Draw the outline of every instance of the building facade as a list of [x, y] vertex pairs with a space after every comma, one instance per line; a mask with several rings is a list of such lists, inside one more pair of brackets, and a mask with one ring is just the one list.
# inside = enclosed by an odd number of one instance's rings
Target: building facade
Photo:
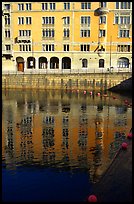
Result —
[[130, 72], [132, 68], [132, 2], [3, 2], [2, 7], [2, 66], [3, 72], [16, 72], [20, 73], [37, 72], [43, 73], [50, 72], [85, 72], [88, 70], [88, 72], [104, 72], [109, 70]]

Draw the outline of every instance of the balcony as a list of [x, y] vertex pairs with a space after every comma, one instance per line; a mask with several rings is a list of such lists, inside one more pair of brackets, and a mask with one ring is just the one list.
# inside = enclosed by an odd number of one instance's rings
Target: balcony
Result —
[[2, 12], [3, 15], [10, 15], [10, 10], [8, 9], [3, 9]]
[[12, 51], [10, 50], [3, 50], [2, 52], [2, 56], [8, 56], [6, 55], [12, 56]]
[[94, 11], [95, 16], [98, 16], [106, 14], [109, 12], [108, 8], [102, 7], [99, 8]]
[[31, 43], [32, 39], [31, 40], [31, 36], [19, 36], [15, 38], [15, 43]]

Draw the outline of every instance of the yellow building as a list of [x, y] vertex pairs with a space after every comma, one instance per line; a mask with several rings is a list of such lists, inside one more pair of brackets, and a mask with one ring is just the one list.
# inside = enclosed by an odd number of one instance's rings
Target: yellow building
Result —
[[126, 72], [131, 71], [132, 65], [132, 2], [3, 2], [2, 5], [3, 16], [2, 21], [2, 52], [3, 72], [23, 72], [27, 73], [32, 71], [33, 73], [66, 72], [64, 73], [77, 72], [97, 72], [108, 71], [109, 68], [116, 72], [117, 71], [124, 71]]

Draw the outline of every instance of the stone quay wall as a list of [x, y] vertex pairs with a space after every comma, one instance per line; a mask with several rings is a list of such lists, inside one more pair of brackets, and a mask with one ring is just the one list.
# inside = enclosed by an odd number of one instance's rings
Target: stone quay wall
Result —
[[88, 74], [90, 73], [78, 74], [28, 74], [24, 73], [20, 74], [16, 73], [18, 74], [3, 74], [2, 77], [2, 88], [5, 89], [56, 89], [68, 89], [89, 90], [106, 90], [114, 86], [131, 77], [133, 75], [130, 73], [94, 73]]

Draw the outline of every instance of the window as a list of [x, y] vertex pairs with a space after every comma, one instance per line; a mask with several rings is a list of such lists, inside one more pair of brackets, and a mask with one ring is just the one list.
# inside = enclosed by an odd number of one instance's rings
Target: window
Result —
[[6, 51], [10, 51], [11, 49], [11, 45], [5, 45], [5, 49]]
[[69, 29], [64, 29], [63, 33], [64, 31], [64, 37], [69, 37], [70, 31], [69, 33]]
[[31, 51], [31, 44], [20, 44], [19, 46], [19, 50], [22, 51]]
[[10, 25], [10, 17], [6, 15], [5, 18], [5, 25]]
[[90, 16], [81, 16], [81, 25], [84, 26], [82, 25], [86, 26], [84, 25], [90, 25]]
[[24, 24], [24, 17], [18, 17], [18, 24], [20, 25]]
[[120, 30], [119, 33], [119, 37], [120, 37], [123, 38], [121, 37], [128, 38], [129, 36], [129, 30]]
[[43, 47], [43, 51], [54, 51], [54, 44], [44, 44], [42, 45]]
[[45, 24], [49, 24], [54, 25], [54, 17], [42, 17], [42, 24], [44, 25]]
[[11, 34], [9, 29], [5, 30], [5, 38], [10, 38], [11, 35], [9, 34]]
[[82, 2], [81, 5], [81, 9], [91, 9], [91, 3], [89, 2]]
[[10, 4], [4, 4], [4, 8], [7, 10], [10, 10]]
[[119, 2], [116, 2], [116, 9], [119, 9]]
[[90, 51], [90, 45], [83, 44], [85, 45], [80, 45], [80, 50], [83, 51]]
[[32, 24], [32, 17], [26, 17], [26, 22], [27, 26], [28, 24]]
[[49, 4], [50, 6], [50, 10], [55, 10], [56, 8], [55, 7], [55, 3], [51, 3]]
[[42, 3], [42, 10], [48, 10], [48, 3]]
[[66, 3], [64, 3], [64, 10], [70, 10], [70, 3], [68, 2]]
[[116, 7], [115, 5], [116, 9], [131, 9], [131, 6], [132, 2], [116, 2]]
[[115, 16], [115, 21], [114, 19], [115, 23], [116, 24], [130, 24], [130, 16]]
[[19, 36], [31, 36], [31, 30], [19, 30]]
[[82, 59], [82, 66], [83, 68], [87, 68], [88, 64], [88, 63], [87, 59]]
[[100, 24], [106, 24], [106, 16], [100, 16]]
[[120, 2], [120, 8], [123, 9], [130, 9], [130, 2]]
[[117, 63], [117, 67], [120, 68], [129, 68], [129, 59], [122, 57], [121, 59], [120, 57]]
[[53, 38], [55, 33], [54, 30], [55, 29], [43, 29], [42, 32], [42, 37]]
[[120, 16], [120, 24], [130, 24], [130, 16]]
[[79, 32], [81, 32], [80, 36], [83, 37], [90, 37], [90, 30], [83, 30], [83, 29]]
[[63, 47], [64, 51], [69, 51], [69, 44], [64, 44]]
[[100, 59], [99, 62], [99, 68], [104, 68], [104, 59]]
[[99, 37], [105, 37], [106, 35], [106, 34], [105, 30], [100, 30], [99, 33]]
[[64, 25], [69, 25], [70, 23], [70, 17], [63, 17], [64, 21]]
[[107, 6], [107, 2], [100, 2], [100, 7], [106, 8]]
[[117, 52], [130, 52], [130, 45], [117, 45]]
[[31, 3], [26, 3], [26, 10], [31, 10], [32, 8]]
[[23, 9], [24, 11], [24, 4], [22, 3], [20, 4], [18, 4], [18, 10], [22, 11]]
[[115, 16], [115, 21], [114, 19], [116, 25], [117, 24], [119, 23], [119, 16]]

